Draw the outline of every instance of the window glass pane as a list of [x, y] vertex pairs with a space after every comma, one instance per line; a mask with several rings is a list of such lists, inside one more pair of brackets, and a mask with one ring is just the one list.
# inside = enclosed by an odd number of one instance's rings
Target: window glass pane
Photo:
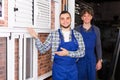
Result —
[[6, 59], [7, 51], [6, 53], [7, 47], [7, 38], [3, 37], [0, 37], [0, 80], [6, 80], [6, 65], [7, 57]]
[[31, 78], [33, 75], [33, 58], [32, 45], [32, 39], [28, 38], [27, 37], [26, 44], [26, 79]]

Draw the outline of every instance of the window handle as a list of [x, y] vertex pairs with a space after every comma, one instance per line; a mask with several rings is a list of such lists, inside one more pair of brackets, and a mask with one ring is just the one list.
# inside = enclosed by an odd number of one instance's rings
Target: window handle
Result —
[[19, 10], [18, 9], [18, 8], [14, 8], [14, 12]]

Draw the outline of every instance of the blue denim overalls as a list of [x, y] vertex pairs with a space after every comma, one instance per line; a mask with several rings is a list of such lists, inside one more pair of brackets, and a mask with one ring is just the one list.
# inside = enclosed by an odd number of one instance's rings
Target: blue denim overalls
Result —
[[[56, 54], [55, 55], [53, 64], [53, 68], [52, 73], [53, 71], [52, 76], [53, 80], [78, 80], [78, 73], [76, 63], [76, 58], [72, 58], [68, 56], [60, 56]], [[61, 51], [60, 47], [61, 49], [61, 47], [67, 49], [69, 51], [76, 51], [78, 48], [78, 43], [73, 33], [73, 29], [72, 31], [72, 35], [71, 33], [72, 38], [71, 41], [67, 42], [64, 42], [63, 36], [62, 35], [60, 29], [57, 31], [59, 31], [59, 35], [60, 41], [59, 47], [57, 51]]]
[[78, 79], [81, 80], [96, 80], [96, 61], [95, 50], [96, 36], [95, 32], [92, 26], [90, 31], [85, 31], [85, 30], [81, 25], [80, 29], [80, 33], [82, 34], [85, 45], [85, 57], [79, 59], [78, 64], [77, 62], [78, 72]]

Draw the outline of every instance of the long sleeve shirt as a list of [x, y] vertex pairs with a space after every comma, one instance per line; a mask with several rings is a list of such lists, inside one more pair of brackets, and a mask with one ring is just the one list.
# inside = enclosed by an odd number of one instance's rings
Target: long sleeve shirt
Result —
[[[51, 32], [48, 36], [44, 43], [41, 42], [40, 39], [36, 39], [35, 42], [35, 44], [37, 48], [40, 52], [42, 54], [43, 54], [51, 48], [52, 50], [52, 61], [54, 58], [55, 53], [53, 52], [56, 52], [59, 46], [60, 41], [59, 36], [58, 30], [55, 31]], [[77, 51], [69, 51], [69, 52], [68, 56], [76, 58], [83, 57], [85, 54], [85, 45], [84, 44], [82, 35], [78, 32], [74, 30], [73, 31], [74, 35], [76, 39], [78, 42], [78, 44], [79, 46]], [[71, 41], [71, 36], [69, 38]]]

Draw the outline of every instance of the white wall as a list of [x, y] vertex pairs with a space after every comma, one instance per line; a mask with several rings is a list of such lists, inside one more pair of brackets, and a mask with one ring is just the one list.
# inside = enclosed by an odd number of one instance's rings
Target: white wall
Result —
[[70, 13], [72, 18], [71, 27], [72, 28], [74, 28], [75, 24], [75, 0], [68, 0], [68, 10]]

